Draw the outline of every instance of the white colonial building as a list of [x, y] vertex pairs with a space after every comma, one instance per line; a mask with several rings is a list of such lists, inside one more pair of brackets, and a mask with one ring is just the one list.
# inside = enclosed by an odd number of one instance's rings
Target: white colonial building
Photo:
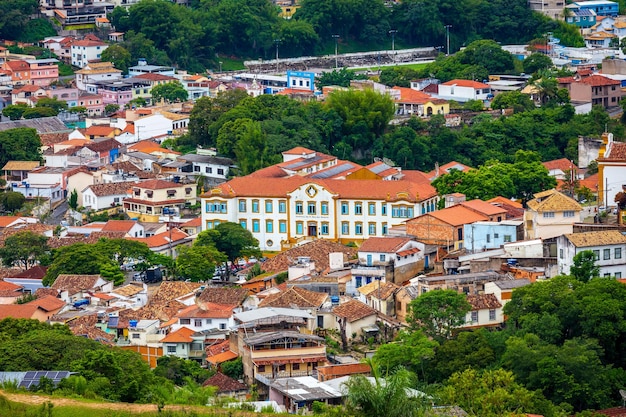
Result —
[[599, 267], [599, 276], [621, 278], [625, 276], [626, 268], [626, 236], [617, 230], [608, 230], [606, 231], [590, 232], [569, 234], [561, 236], [557, 239], [558, 258], [557, 262], [559, 273], [564, 274], [570, 274], [574, 256], [583, 251], [589, 250], [593, 251], [596, 260], [595, 264]]
[[[255, 173], [245, 177], [234, 178], [202, 195], [202, 229], [210, 229], [223, 222], [235, 222], [251, 232], [259, 241], [261, 250], [276, 250], [306, 241], [320, 238], [343, 242], [361, 242], [373, 236], [385, 236], [391, 227], [399, 225], [418, 214], [434, 211], [438, 200], [436, 191], [424, 176], [410, 180], [386, 181], [368, 171], [370, 175], [360, 173], [360, 177], [379, 179], [345, 179], [321, 178], [324, 170], [311, 170], [316, 176], [307, 178], [296, 174], [284, 174], [289, 176], [265, 176]], [[287, 167], [282, 167], [286, 162], [264, 169], [276, 174], [283, 173], [287, 169], [298, 171], [292, 167], [298, 164], [297, 160], [289, 159]], [[328, 155], [320, 154], [306, 164], [315, 163], [316, 159], [323, 160], [328, 169], [338, 166], [336, 162], [328, 159]]]

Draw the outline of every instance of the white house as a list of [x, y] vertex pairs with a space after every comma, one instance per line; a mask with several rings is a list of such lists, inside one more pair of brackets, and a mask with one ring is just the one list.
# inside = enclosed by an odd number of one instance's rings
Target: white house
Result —
[[111, 305], [129, 308], [140, 308], [147, 304], [148, 298], [147, 286], [146, 284], [134, 282], [114, 289], [110, 294], [118, 299]]
[[524, 215], [526, 239], [545, 239], [557, 237], [563, 234], [572, 233], [574, 223], [582, 222], [582, 217], [583, 209], [581, 205], [571, 198], [553, 189], [535, 194], [533, 199], [529, 200]]
[[355, 295], [357, 289], [376, 280], [386, 281], [399, 284], [417, 275], [424, 267], [424, 244], [405, 237], [370, 237], [359, 247], [358, 256], [358, 263], [352, 267], [352, 279], [346, 285], [346, 293]]
[[138, 65], [129, 67], [128, 69], [129, 73], [129, 77], [135, 77], [144, 74], [159, 74], [168, 76], [173, 77], [175, 76], [175, 69], [172, 67], [152, 65], [149, 65], [145, 59], [138, 60]]
[[465, 328], [490, 327], [501, 325], [504, 321], [504, 317], [502, 311], [502, 305], [498, 300], [494, 294], [478, 294], [474, 295], [467, 295], [467, 299], [472, 309], [466, 314], [465, 323], [460, 327]]
[[117, 183], [94, 184], [88, 186], [82, 190], [82, 206], [96, 211], [121, 205], [123, 200], [128, 197], [131, 197], [132, 184], [127, 182], [121, 182]]
[[188, 328], [197, 332], [216, 329], [225, 330], [232, 328], [234, 325], [234, 320], [233, 316], [236, 306], [231, 306], [206, 302], [199, 305], [192, 305], [179, 312], [176, 316], [178, 319], [176, 323], [172, 324], [171, 329], [174, 331], [184, 327]]
[[149, 343], [156, 343], [163, 336], [159, 334], [160, 320], [129, 320], [128, 336], [128, 340], [131, 345], [145, 346]]
[[455, 79], [438, 85], [438, 97], [459, 102], [465, 102], [471, 100], [486, 100], [492, 97], [491, 87], [488, 85], [483, 83], [470, 80]]
[[100, 41], [92, 40], [80, 40], [73, 43], [71, 47], [71, 64], [82, 69], [88, 65], [89, 61], [100, 60], [103, 51], [108, 48], [108, 44]]
[[577, 233], [564, 235], [557, 238], [557, 246], [558, 256], [557, 261], [559, 273], [564, 274], [570, 274], [574, 256], [583, 251], [589, 250], [593, 251], [596, 260], [595, 264], [599, 267], [599, 276], [621, 278], [626, 276], [626, 236], [617, 230], [608, 230], [604, 231]]
[[113, 63], [105, 61], [101, 62], [95, 62], [87, 63], [82, 69], [75, 72], [76, 80], [76, 87], [80, 90], [87, 91], [87, 85], [102, 81], [115, 81], [122, 78], [122, 71], [114, 67]]
[[501, 305], [503, 306], [510, 301], [512, 296], [512, 292], [516, 289], [528, 285], [531, 283], [529, 279], [515, 279], [511, 280], [507, 280], [488, 282], [484, 284], [484, 294], [493, 294]]
[[368, 330], [376, 328], [377, 312], [371, 307], [357, 300], [350, 300], [335, 307], [332, 311], [332, 315], [336, 318], [334, 326], [337, 330], [341, 332], [342, 322], [345, 323], [345, 331], [348, 338], [353, 334], [362, 335], [367, 334]]
[[188, 154], [177, 157], [179, 161], [187, 162], [191, 164], [191, 172], [195, 175], [203, 176], [221, 179], [225, 180], [228, 175], [230, 166], [233, 164], [232, 160], [226, 158], [208, 155], [192, 154]]

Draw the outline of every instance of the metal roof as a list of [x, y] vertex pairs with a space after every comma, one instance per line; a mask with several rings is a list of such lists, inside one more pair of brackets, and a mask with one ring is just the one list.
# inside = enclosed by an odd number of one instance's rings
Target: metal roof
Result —
[[312, 178], [323, 179], [333, 177], [337, 175], [355, 168], [358, 165], [350, 163], [345, 163], [336, 166], [316, 173], [309, 177]]
[[245, 343], [253, 345], [268, 342], [275, 339], [284, 338], [293, 338], [305, 340], [321, 341], [325, 340], [322, 338], [317, 336], [300, 333], [296, 331], [278, 331], [276, 332], [261, 333], [255, 334], [244, 339]]
[[291, 398], [295, 399], [297, 401], [308, 401], [320, 399], [324, 399], [339, 398], [343, 396], [341, 392], [326, 384], [310, 376], [300, 377], [284, 378], [278, 379], [271, 383], [271, 388], [279, 391]]
[[315, 318], [311, 314], [303, 310], [284, 308], [278, 308], [269, 307], [265, 308], [261, 308], [234, 314], [234, 318], [243, 323], [282, 316], [311, 319]]

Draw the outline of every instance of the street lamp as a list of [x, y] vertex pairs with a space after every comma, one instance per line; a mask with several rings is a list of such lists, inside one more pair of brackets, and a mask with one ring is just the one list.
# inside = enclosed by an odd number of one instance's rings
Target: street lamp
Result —
[[444, 27], [446, 30], [446, 39], [447, 51], [446, 56], [449, 56], [450, 52], [450, 46], [449, 33], [449, 29], [453, 26], [451, 25], [445, 25]]
[[332, 35], [332, 36], [335, 40], [335, 69], [339, 68], [338, 67], [338, 40], [340, 36], [337, 34]]
[[279, 45], [281, 41], [281, 39], [274, 39], [274, 41], [276, 48], [276, 71], [278, 74], [279, 70]]
[[391, 29], [393, 30], [389, 30], [389, 34], [391, 34], [392, 38], [392, 52], [395, 51], [395, 35], [398, 31], [399, 30]]
[[219, 61], [219, 71], [221, 74], [222, 70], [222, 66], [223, 62], [221, 61]]

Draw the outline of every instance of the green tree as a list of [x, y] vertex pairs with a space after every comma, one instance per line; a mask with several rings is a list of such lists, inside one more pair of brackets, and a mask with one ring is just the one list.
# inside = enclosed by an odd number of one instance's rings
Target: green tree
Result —
[[189, 134], [192, 140], [196, 143], [205, 146], [216, 146], [217, 134], [213, 134], [208, 128], [224, 114], [235, 107], [244, 99], [248, 97], [247, 93], [244, 90], [236, 89], [221, 93], [215, 98], [203, 97], [197, 100], [190, 114], [189, 130]]
[[111, 261], [118, 265], [118, 267], [130, 261], [144, 261], [149, 259], [154, 254], [145, 243], [122, 238], [110, 239], [102, 238], [95, 245], [95, 249], [100, 253], [107, 256]]
[[234, 379], [240, 379], [244, 376], [243, 370], [243, 366], [242, 359], [243, 358], [239, 357], [233, 360], [225, 362], [221, 365], [221, 371], [226, 375]]
[[154, 102], [158, 102], [162, 99], [168, 102], [181, 102], [187, 100], [188, 96], [187, 92], [183, 86], [179, 81], [174, 81], [166, 83], [157, 85], [152, 88], [151, 93]]
[[4, 245], [0, 250], [0, 256], [2, 263], [5, 267], [15, 266], [23, 270], [27, 269], [38, 264], [41, 259], [49, 253], [49, 248], [47, 244], [48, 237], [29, 231], [22, 231], [9, 236], [5, 240]]
[[19, 103], [15, 104], [9, 105], [2, 110], [2, 114], [6, 117], [8, 117], [12, 120], [18, 120], [22, 118], [23, 114], [26, 110], [30, 108], [27, 104], [23, 103]]
[[421, 330], [428, 336], [436, 340], [441, 341], [448, 339], [452, 336], [454, 330], [460, 326], [465, 322], [465, 315], [469, 312], [471, 307], [467, 300], [465, 295], [451, 290], [436, 290], [426, 292], [418, 297], [409, 304], [409, 313], [407, 317], [407, 321], [412, 329], [417, 330]]
[[197, 383], [201, 384], [215, 372], [202, 368], [198, 362], [191, 360], [187, 360], [174, 356], [163, 356], [157, 359], [157, 366], [153, 371], [155, 376], [166, 378], [170, 380], [177, 386], [183, 386], [186, 382], [186, 378], [190, 377]]
[[54, 110], [57, 114], [64, 110], [67, 110], [68, 106], [67, 102], [60, 100], [56, 98], [43, 97], [38, 99], [35, 105], [36, 108], [49, 108]]
[[524, 58], [523, 64], [524, 72], [528, 74], [533, 74], [540, 70], [544, 70], [552, 67], [553, 65], [552, 60], [546, 54], [534, 52], [536, 53], [533, 53], [525, 59]]
[[115, 286], [122, 285], [125, 281], [125, 275], [116, 264], [109, 263], [101, 265], [99, 272], [102, 278], [109, 281], [113, 281]]
[[462, 372], [454, 373], [440, 392], [441, 397], [445, 404], [457, 404], [471, 416], [476, 417], [497, 417], [509, 415], [517, 415], [527, 413], [535, 413], [547, 416], [554, 416], [559, 410], [555, 407], [540, 394], [529, 390], [516, 382], [512, 372], [500, 369], [480, 371], [468, 369]]
[[530, 151], [518, 150], [515, 154], [515, 160], [510, 169], [510, 175], [515, 181], [515, 195], [509, 197], [517, 197], [521, 199], [525, 202], [533, 198], [534, 194], [545, 190], [555, 188], [557, 184], [555, 178], [550, 175], [549, 172], [541, 162], [539, 153]]
[[53, 250], [52, 261], [42, 281], [43, 285], [50, 286], [55, 281], [59, 274], [100, 274], [103, 267], [107, 268], [116, 267], [119, 271], [119, 266], [114, 262], [105, 254], [99, 252], [96, 245], [79, 243]]
[[515, 71], [513, 55], [507, 51], [503, 50], [494, 40], [479, 40], [471, 43], [457, 55], [459, 60], [462, 64], [480, 66], [486, 69], [489, 74], [504, 74]]
[[414, 377], [409, 371], [402, 369], [385, 378], [380, 377], [378, 372], [373, 364], [374, 383], [362, 375], [353, 376], [346, 382], [347, 392], [345, 399], [348, 410], [353, 411], [356, 415], [366, 417], [377, 417], [381, 416], [396, 417], [408, 417], [421, 416], [427, 406], [424, 398], [413, 395], [410, 390]]
[[58, 115], [58, 111], [51, 107], [41, 107], [37, 107], [29, 108], [24, 111], [22, 115], [24, 119], [33, 119], [46, 117], [50, 117]]
[[197, 238], [193, 246], [213, 246], [219, 251], [225, 254], [228, 260], [232, 262], [242, 257], [259, 256], [261, 255], [259, 248], [257, 239], [253, 237], [252, 233], [237, 223], [230, 222], [220, 223], [220, 224], [213, 229], [202, 231]]
[[444, 341], [437, 349], [431, 365], [433, 376], [435, 381], [442, 381], [447, 379], [453, 374], [457, 372], [462, 372], [469, 368], [473, 368], [478, 370], [487, 368], [493, 365], [496, 361], [496, 353], [489, 342], [485, 328], [480, 330], [460, 332], [456, 338]]
[[570, 272], [573, 277], [582, 282], [588, 282], [592, 278], [598, 277], [600, 268], [596, 264], [596, 256], [592, 250], [585, 250], [576, 254], [573, 259], [573, 264], [570, 268]]
[[116, 112], [120, 109], [120, 106], [116, 104], [107, 104], [105, 107], [105, 114], [107, 115], [111, 115]]
[[72, 210], [76, 211], [78, 208], [78, 194], [76, 189], [74, 189], [70, 194], [68, 201], [68, 205]]
[[225, 255], [218, 251], [215, 247], [195, 245], [191, 247], [182, 246], [178, 251], [178, 255], [176, 259], [176, 265], [177, 271], [181, 278], [188, 279], [194, 282], [199, 282], [208, 280], [213, 274], [216, 265], [223, 263], [227, 260]]
[[123, 74], [128, 74], [128, 67], [132, 65], [132, 60], [131, 53], [125, 48], [121, 45], [117, 44], [114, 44], [109, 46], [102, 52], [101, 56], [101, 60], [113, 63], [115, 67], [123, 72]]
[[344, 91], [336, 91], [329, 95], [326, 102], [327, 109], [336, 112], [343, 121], [343, 127], [344, 141], [353, 148], [352, 157], [359, 159], [364, 158], [369, 152], [374, 142], [374, 138], [381, 136], [385, 131], [395, 112], [395, 106], [390, 97], [371, 90], [348, 90]]
[[426, 360], [434, 356], [435, 349], [438, 345], [436, 341], [430, 340], [422, 331], [417, 330], [413, 331], [401, 331], [393, 342], [381, 345], [376, 351], [373, 360], [380, 368], [388, 373], [397, 369], [404, 368], [412, 370], [415, 372], [423, 365]]
[[36, 13], [39, 5], [37, 0], [8, 0], [0, 2], [0, 37], [3, 39], [8, 39], [13, 40], [20, 39], [27, 26], [29, 26], [30, 16]]
[[529, 95], [521, 93], [520, 91], [506, 91], [495, 96], [490, 105], [492, 109], [503, 109], [512, 108], [515, 113], [519, 113], [535, 109], [535, 106]]
[[24, 195], [18, 192], [9, 191], [4, 193], [0, 194], [0, 206], [1, 204], [6, 211], [14, 212], [21, 209], [25, 203], [26, 199]]
[[324, 72], [316, 78], [315, 84], [318, 90], [320, 90], [325, 86], [335, 86], [350, 87], [350, 81], [354, 79], [358, 79], [363, 77], [357, 76], [355, 72], [346, 68], [342, 68], [338, 70], [336, 69], [329, 72]]

